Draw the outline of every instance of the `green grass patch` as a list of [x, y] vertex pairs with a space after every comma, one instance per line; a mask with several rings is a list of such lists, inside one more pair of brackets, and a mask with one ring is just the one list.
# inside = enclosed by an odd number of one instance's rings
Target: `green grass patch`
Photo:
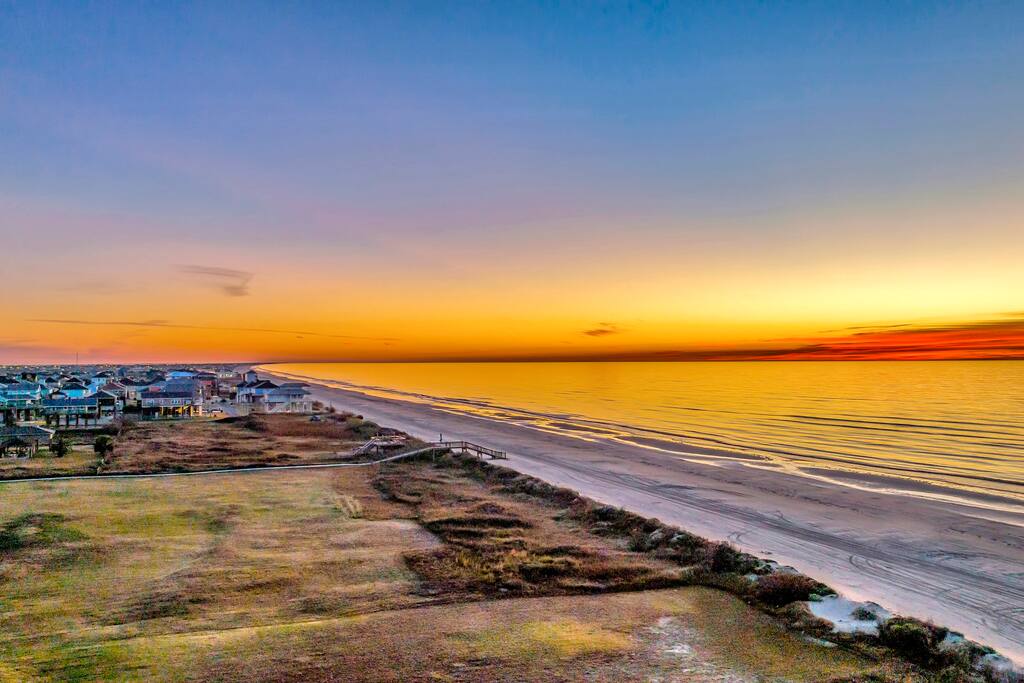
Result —
[[0, 530], [0, 553], [9, 553], [29, 548], [47, 547], [59, 544], [80, 541], [87, 538], [86, 534], [66, 524], [66, 519], [62, 514], [46, 513], [28, 513], [19, 516], [4, 524]]

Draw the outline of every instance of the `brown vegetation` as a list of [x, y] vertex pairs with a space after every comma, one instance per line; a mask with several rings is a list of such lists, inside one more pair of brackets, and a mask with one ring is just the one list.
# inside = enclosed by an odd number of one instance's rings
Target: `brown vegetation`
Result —
[[365, 421], [355, 416], [338, 414], [325, 416], [315, 422], [303, 415], [254, 415], [210, 421], [203, 420], [144, 422], [127, 425], [120, 433], [102, 471], [108, 473], [174, 472], [344, 461], [366, 438]]
[[[575, 492], [485, 461], [453, 455], [432, 459], [434, 467], [444, 471], [455, 471], [480, 483], [486, 489], [522, 500], [530, 499], [541, 502], [553, 511], [553, 519], [601, 537], [624, 540], [626, 548], [650, 559], [666, 560], [686, 568], [685, 573], [673, 575], [678, 584], [704, 585], [723, 589], [781, 620], [792, 629], [818, 637], [826, 636], [836, 644], [887, 664], [869, 677], [849, 680], [914, 680], [917, 675], [948, 681], [969, 680], [1003, 680], [998, 676], [980, 679], [974, 668], [980, 657], [992, 651], [967, 641], [952, 649], [940, 647], [947, 630], [915, 619], [896, 617], [883, 626], [879, 637], [832, 633], [830, 624], [813, 616], [802, 602], [835, 593], [830, 587], [801, 574], [776, 572], [764, 562], [723, 543], [708, 541], [672, 526], [584, 498]], [[422, 505], [424, 497], [420, 491], [399, 491], [396, 499]], [[559, 564], [558, 572], [570, 573]], [[391, 475], [392, 479], [402, 481], [403, 477]], [[916, 674], [910, 664], [920, 667]]]
[[687, 583], [679, 566], [658, 559], [638, 556], [617, 543], [588, 534], [552, 519], [550, 510], [533, 502], [519, 501], [470, 479], [451, 476], [444, 471], [416, 464], [389, 466], [374, 482], [387, 497], [413, 505], [421, 524], [446, 542], [442, 548], [408, 555], [407, 564], [425, 580], [425, 590], [450, 595], [501, 597], [606, 592], [667, 587]]

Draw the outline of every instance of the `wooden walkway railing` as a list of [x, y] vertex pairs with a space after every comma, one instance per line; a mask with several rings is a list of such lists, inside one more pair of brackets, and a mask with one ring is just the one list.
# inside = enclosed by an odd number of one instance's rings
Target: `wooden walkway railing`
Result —
[[472, 453], [481, 458], [487, 457], [491, 459], [507, 459], [507, 455], [505, 452], [479, 445], [471, 442], [463, 441], [443, 441], [439, 442], [434, 442], [428, 445], [438, 449], [458, 451], [462, 453]]
[[[439, 441], [427, 443], [425, 447], [401, 455], [434, 451], [458, 451], [462, 453], [472, 453], [479, 458], [502, 459], [507, 459], [507, 453], [466, 441]], [[382, 454], [386, 454], [386, 449], [401, 446], [404, 440], [394, 437], [375, 437], [364, 444], [353, 453], [353, 455], [362, 455], [374, 451]]]

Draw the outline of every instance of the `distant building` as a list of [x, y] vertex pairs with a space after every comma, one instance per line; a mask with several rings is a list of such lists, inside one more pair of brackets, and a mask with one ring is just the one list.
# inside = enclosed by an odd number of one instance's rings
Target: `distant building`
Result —
[[122, 400], [112, 393], [101, 390], [90, 396], [97, 400], [100, 418], [114, 418], [123, 410], [123, 404]]
[[192, 378], [196, 384], [205, 399], [211, 398], [219, 393], [219, 378], [216, 373], [206, 372], [196, 372]]
[[268, 380], [249, 379], [250, 374], [256, 377], [254, 373], [246, 373], [246, 381], [238, 385], [236, 392], [236, 402], [243, 404], [248, 403], [257, 403], [273, 391], [280, 388], [278, 385]]
[[191, 391], [170, 391], [152, 388], [143, 392], [140, 397], [140, 408], [144, 417], [152, 418], [175, 417], [189, 417], [202, 414], [203, 406], [202, 398]]
[[147, 379], [140, 379], [124, 378], [118, 382], [124, 387], [124, 400], [126, 406], [138, 406], [141, 394], [152, 386], [152, 382]]
[[252, 411], [271, 413], [307, 413], [312, 412], [312, 399], [304, 383], [287, 383], [280, 385], [268, 380], [260, 380], [255, 372], [250, 371], [245, 373], [244, 380], [237, 388], [235, 402], [241, 407], [245, 407]]
[[261, 409], [268, 413], [312, 413], [312, 398], [304, 385], [296, 384], [286, 384], [276, 389], [272, 390], [263, 397]]
[[77, 381], [71, 381], [61, 386], [59, 393], [65, 397], [70, 398], [85, 398], [91, 393], [89, 387]]
[[126, 387], [118, 381], [111, 381], [100, 386], [97, 393], [105, 392], [115, 396], [123, 403], [126, 397]]
[[73, 424], [77, 426], [88, 425], [90, 420], [97, 423], [101, 416], [99, 399], [95, 396], [78, 398], [64, 397], [53, 398], [41, 400], [43, 415], [47, 425], [52, 425], [60, 428], [62, 420], [65, 426], [69, 427]]
[[20, 381], [15, 381], [5, 384], [0, 384], [0, 393], [8, 402], [23, 401], [36, 401], [40, 399], [42, 394], [42, 390], [40, 386], [34, 382]]
[[43, 395], [43, 389], [37, 384], [7, 377], [0, 379], [0, 410], [3, 416], [3, 423], [12, 424], [19, 421], [34, 419], [38, 409], [38, 405]]

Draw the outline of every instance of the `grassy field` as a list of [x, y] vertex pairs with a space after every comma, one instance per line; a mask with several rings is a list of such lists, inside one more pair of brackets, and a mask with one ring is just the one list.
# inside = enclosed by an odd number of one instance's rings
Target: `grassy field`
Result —
[[68, 455], [60, 458], [54, 457], [47, 452], [41, 452], [36, 457], [28, 458], [0, 458], [0, 480], [5, 479], [30, 478], [44, 476], [86, 475], [95, 474], [100, 460], [91, 447], [76, 445]]
[[[9, 484], [0, 490], [0, 681], [122, 681], [577, 680], [614, 681], [824, 680], [870, 670], [876, 665], [841, 650], [811, 644], [726, 593], [698, 586], [631, 591], [680, 583], [679, 565], [633, 552], [620, 540], [595, 535], [537, 502], [426, 462], [348, 470], [263, 472], [195, 477]], [[222, 437], [233, 439], [237, 425], [221, 423]], [[309, 435], [272, 434], [276, 443]], [[196, 440], [190, 425], [175, 433]]]

